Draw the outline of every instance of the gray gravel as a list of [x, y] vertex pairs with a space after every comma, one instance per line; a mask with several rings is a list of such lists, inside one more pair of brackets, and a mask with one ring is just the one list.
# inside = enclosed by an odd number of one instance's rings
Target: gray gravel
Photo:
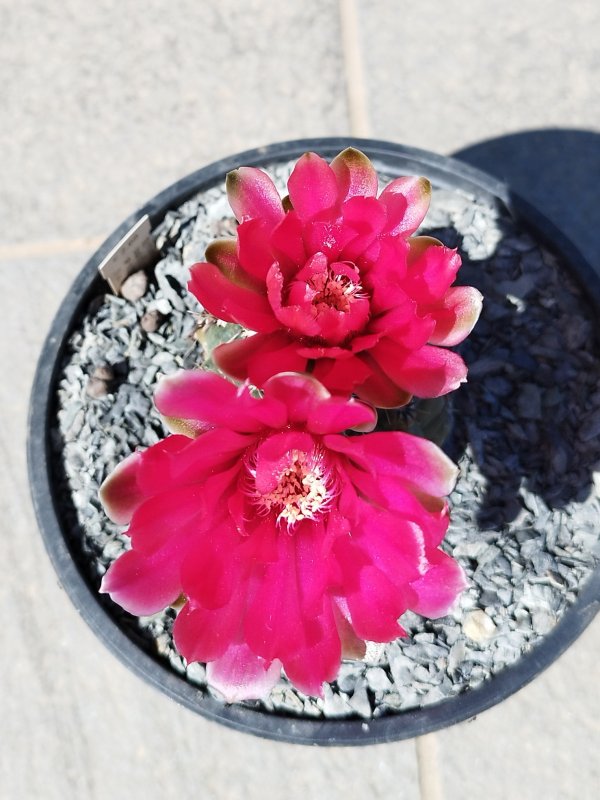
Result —
[[[595, 469], [600, 460], [600, 367], [592, 331], [593, 315], [570, 278], [554, 258], [494, 207], [459, 192], [437, 189], [426, 223], [426, 231], [459, 248], [464, 258], [461, 282], [478, 286], [485, 296], [484, 314], [462, 351], [470, 366], [469, 383], [454, 394], [454, 427], [446, 448], [460, 466], [461, 476], [451, 498], [452, 520], [445, 546], [464, 566], [470, 582], [453, 614], [431, 622], [409, 612], [401, 620], [411, 637], [370, 649], [364, 662], [343, 662], [338, 679], [326, 688], [323, 700], [305, 697], [282, 678], [267, 700], [251, 705], [268, 710], [311, 717], [374, 717], [439, 702], [478, 685], [517, 660], [552, 630], [597, 563], [600, 552], [598, 531], [600, 478]], [[127, 538], [104, 516], [96, 495], [101, 481], [133, 448], [151, 445], [166, 433], [151, 401], [154, 387], [159, 376], [206, 361], [213, 344], [240, 332], [207, 316], [185, 289], [188, 265], [202, 258], [206, 245], [217, 236], [234, 234], [234, 225], [222, 186], [214, 187], [167, 214], [155, 233], [162, 257], [142, 297], [129, 299], [107, 295], [96, 298], [70, 341], [58, 390], [58, 422], [54, 440], [62, 495], [74, 551], [94, 588], [109, 565], [127, 546]], [[115, 619], [144, 647], [168, 661], [172, 668], [208, 694], [203, 665], [186, 665], [171, 645], [172, 609], [149, 618], [133, 618], [103, 598]], [[279, 165], [270, 170], [283, 188], [289, 165]]]

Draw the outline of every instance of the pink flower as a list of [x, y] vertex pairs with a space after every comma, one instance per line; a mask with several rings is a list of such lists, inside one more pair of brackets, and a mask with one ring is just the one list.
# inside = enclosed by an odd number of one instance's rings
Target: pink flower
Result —
[[211, 373], [183, 371], [162, 380], [156, 392], [156, 404], [175, 433], [147, 450], [130, 455], [102, 485], [101, 498], [110, 517], [119, 524], [129, 524], [130, 550], [118, 558], [104, 577], [101, 589], [132, 614], [145, 615], [160, 611], [183, 595], [186, 601], [173, 626], [176, 647], [188, 661], [208, 662], [207, 679], [230, 701], [265, 695], [279, 676], [282, 665], [290, 681], [308, 694], [321, 694], [323, 682], [335, 679], [342, 653], [361, 657], [366, 640], [385, 642], [405, 634], [397, 620], [408, 608], [428, 616], [444, 615], [464, 586], [463, 570], [438, 547], [449, 524], [445, 497], [454, 485], [457, 469], [433, 443], [400, 432], [341, 435], [346, 429], [371, 430], [376, 422], [373, 409], [360, 401], [335, 397], [311, 376], [285, 372], [266, 381], [261, 399]]
[[354, 393], [380, 407], [393, 407], [407, 403], [411, 396], [436, 397], [457, 388], [466, 378], [466, 367], [459, 355], [445, 348], [463, 341], [474, 325], [481, 310], [481, 294], [473, 287], [452, 287], [461, 262], [457, 252], [428, 237], [410, 237], [422, 221], [429, 206], [430, 184], [426, 178], [402, 177], [391, 181], [377, 198], [378, 179], [374, 167], [365, 155], [351, 147], [338, 155], [329, 165], [315, 153], [304, 154], [295, 166], [288, 183], [289, 197], [282, 202], [272, 180], [258, 168], [243, 167], [227, 175], [227, 190], [231, 206], [239, 222], [237, 240], [220, 240], [207, 247], [206, 262], [192, 265], [189, 288], [207, 310], [218, 317], [257, 332], [254, 336], [218, 346], [214, 354], [215, 362], [230, 376], [262, 386], [268, 378], [282, 370], [311, 371], [331, 392]]

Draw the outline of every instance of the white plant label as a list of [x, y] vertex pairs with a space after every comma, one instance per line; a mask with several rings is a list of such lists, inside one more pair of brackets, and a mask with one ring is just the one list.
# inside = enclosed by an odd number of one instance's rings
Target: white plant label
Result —
[[107, 281], [114, 292], [118, 293], [124, 281], [129, 275], [150, 265], [157, 260], [158, 251], [151, 235], [150, 218], [145, 214], [127, 233], [108, 254], [100, 264], [98, 268], [100, 273]]

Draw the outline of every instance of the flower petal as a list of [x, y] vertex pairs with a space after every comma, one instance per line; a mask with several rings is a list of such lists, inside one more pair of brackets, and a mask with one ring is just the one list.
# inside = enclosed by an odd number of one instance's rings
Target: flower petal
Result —
[[371, 357], [369, 353], [364, 353], [362, 357], [363, 362], [369, 369], [367, 376], [361, 383], [354, 387], [355, 393], [363, 400], [379, 408], [396, 408], [406, 405], [412, 399], [412, 394], [396, 384], [390, 378]]
[[178, 487], [198, 483], [204, 483], [209, 480], [220, 481], [227, 479], [230, 468], [240, 462], [240, 456], [246, 448], [253, 444], [256, 437], [221, 428], [214, 428], [195, 440], [187, 440], [187, 446], [176, 454], [176, 458], [160, 452], [161, 441], [145, 451], [138, 479], [141, 488], [148, 496], [160, 494], [165, 491], [165, 486]]
[[414, 176], [396, 178], [386, 186], [382, 192], [379, 199], [386, 207], [388, 214], [388, 220], [385, 232], [391, 235], [410, 235], [417, 229], [427, 214], [431, 195], [431, 183], [427, 178]]
[[[312, 609], [315, 587], [323, 578], [319, 568], [313, 572], [310, 563], [305, 563], [302, 554], [297, 552], [295, 537], [279, 533], [277, 540], [278, 554], [276, 560], [266, 565], [256, 592], [249, 605], [245, 620], [245, 638], [252, 650], [268, 660], [273, 657], [271, 653], [281, 660], [288, 676], [300, 690], [314, 694], [321, 694], [323, 681], [334, 679], [340, 664], [341, 648], [330, 603], [326, 597], [317, 613], [307, 618], [302, 609], [305, 602]], [[303, 585], [302, 579], [309, 581], [309, 586]]]
[[424, 438], [400, 431], [374, 432], [368, 436], [344, 438], [339, 437], [325, 438], [325, 443], [345, 455], [366, 470], [377, 476], [388, 475], [395, 476], [412, 485], [421, 492], [437, 497], [444, 497], [450, 494], [458, 478], [458, 468], [438, 446]]
[[436, 618], [448, 614], [460, 593], [467, 587], [468, 583], [464, 572], [460, 564], [441, 550], [436, 550], [427, 554], [430, 566], [425, 574], [411, 585], [417, 596], [417, 601], [411, 604], [411, 609], [417, 613], [427, 617]]
[[423, 316], [418, 314], [414, 303], [410, 302], [394, 311], [390, 311], [385, 319], [381, 319], [373, 327], [380, 328], [381, 334], [379, 341], [384, 338], [383, 333], [387, 333], [387, 338], [398, 344], [402, 350], [416, 351], [428, 343], [435, 330], [435, 321], [428, 313]]
[[287, 279], [298, 267], [304, 263], [307, 257], [303, 237], [303, 224], [295, 211], [290, 211], [273, 231], [271, 235], [271, 246], [275, 255], [279, 256], [280, 268]]
[[180, 572], [185, 549], [178, 537], [173, 537], [163, 548], [149, 557], [134, 550], [130, 550], [119, 557], [110, 567], [103, 578], [100, 589], [100, 593], [108, 593], [113, 601], [130, 613], [138, 616], [154, 614], [162, 610], [176, 600], [182, 592]]
[[408, 597], [407, 593], [397, 590], [382, 572], [373, 567], [365, 567], [360, 574], [360, 582], [358, 592], [350, 594], [347, 599], [352, 619], [352, 625], [358, 637], [367, 641], [388, 642], [407, 634], [398, 622], [398, 618], [408, 609]]
[[286, 371], [293, 371], [302, 372], [306, 367], [307, 359], [297, 354], [297, 346], [284, 332], [277, 332], [272, 334], [265, 335], [260, 333], [250, 337], [219, 345], [213, 352], [213, 359], [219, 368], [232, 377], [241, 380], [249, 379], [253, 385], [260, 387], [271, 377], [279, 372]]
[[191, 277], [187, 288], [200, 302], [204, 308], [215, 316], [227, 322], [235, 322], [252, 330], [268, 332], [278, 329], [279, 325], [273, 314], [265, 294], [260, 293], [250, 286], [232, 282], [213, 263], [201, 262], [192, 266], [190, 270]]
[[336, 204], [338, 192], [336, 177], [333, 171], [326, 161], [315, 153], [310, 152], [304, 154], [297, 162], [288, 181], [288, 189], [291, 203], [301, 220], [306, 221], [315, 217], [325, 211], [331, 210]]
[[160, 412], [168, 416], [175, 416], [221, 426], [240, 432], [256, 432], [270, 424], [276, 426], [284, 424], [286, 413], [284, 404], [279, 401], [262, 400], [252, 397], [247, 387], [238, 388], [229, 381], [213, 373], [196, 370], [181, 370], [161, 379], [155, 391], [155, 404]]
[[362, 272], [365, 276], [364, 280], [365, 288], [370, 292], [372, 312], [377, 314], [388, 309], [392, 309], [399, 305], [406, 303], [408, 296], [404, 287], [404, 280], [406, 275], [409, 246], [403, 238], [388, 238], [381, 240], [377, 257], [369, 264], [361, 265]]
[[270, 239], [270, 232], [263, 219], [252, 219], [239, 224], [237, 231], [237, 238], [238, 242], [237, 253], [239, 263], [246, 272], [262, 284], [269, 269], [276, 260], [271, 248]]
[[351, 304], [349, 310], [344, 312], [334, 308], [326, 308], [322, 309], [316, 320], [318, 326], [316, 335], [329, 346], [340, 346], [349, 339], [352, 335], [361, 331], [369, 320], [369, 301], [365, 298], [355, 298]]
[[208, 609], [188, 601], [179, 613], [173, 627], [173, 635], [175, 644], [178, 650], [188, 663], [199, 661], [203, 662], [212, 661], [222, 656], [238, 637], [240, 627], [241, 601], [241, 593], [236, 593], [228, 604], [216, 609]]
[[331, 396], [322, 384], [311, 375], [294, 373], [279, 373], [264, 384], [264, 398], [273, 398], [286, 405], [288, 411], [287, 418], [289, 424], [303, 423], [307, 430], [316, 434], [339, 432], [351, 428], [359, 427], [363, 430], [371, 430], [376, 424], [376, 412], [372, 407], [357, 400]]
[[[266, 283], [269, 302], [274, 314], [281, 326], [290, 330], [297, 336], [317, 336], [320, 331], [320, 326], [311, 310], [310, 304], [302, 304], [283, 305], [284, 278], [277, 264], [272, 266], [267, 276]], [[304, 296], [306, 288], [305, 284], [296, 283]], [[324, 262], [324, 256], [318, 254], [315, 258], [321, 257]]]
[[404, 290], [419, 303], [426, 304], [434, 303], [442, 299], [453, 282], [461, 265], [461, 259], [456, 250], [446, 247], [435, 238], [422, 236], [409, 239], [408, 268], [407, 273], [403, 286]]
[[314, 449], [315, 441], [309, 434], [294, 430], [288, 430], [273, 434], [261, 442], [256, 449], [255, 482], [256, 490], [261, 494], [267, 494], [273, 491], [279, 483], [281, 474], [290, 467], [292, 452], [297, 451], [311, 453]]
[[334, 680], [338, 672], [341, 658], [341, 643], [330, 601], [326, 600], [324, 604], [323, 613], [316, 617], [304, 620], [304, 634], [301, 646], [297, 648], [297, 654], [292, 657], [282, 658], [283, 666], [287, 676], [300, 690], [312, 696], [323, 696], [323, 683]]
[[223, 695], [227, 703], [239, 702], [243, 700], [254, 699], [260, 699], [266, 697], [279, 679], [281, 672], [281, 663], [276, 660], [269, 662], [252, 652], [245, 643], [231, 644], [227, 651], [217, 659], [207, 664], [207, 677], [209, 684]]
[[151, 555], [167, 544], [175, 532], [187, 534], [193, 520], [195, 532], [201, 530], [203, 520], [206, 516], [206, 504], [202, 486], [197, 483], [178, 487], [168, 486], [165, 491], [146, 500], [134, 513], [127, 534], [130, 538], [133, 549], [145, 555]]
[[[275, 541], [277, 552], [273, 561], [264, 565], [260, 582], [248, 604], [247, 612], [244, 623], [244, 638], [252, 650], [267, 660], [289, 656], [294, 657], [298, 651], [298, 644], [304, 639], [295, 563], [295, 548], [293, 538], [280, 532]], [[270, 517], [270, 524], [273, 529], [275, 524]]]
[[343, 224], [355, 231], [357, 235], [344, 247], [340, 255], [340, 260], [357, 261], [362, 253], [373, 243], [384, 228], [386, 221], [386, 209], [375, 197], [363, 197], [357, 196], [349, 199], [342, 205]]
[[335, 222], [314, 220], [304, 225], [304, 238], [307, 254], [312, 255], [319, 253], [326, 255], [328, 260], [336, 260], [346, 245], [357, 236], [356, 232], [348, 226], [344, 226]]
[[224, 276], [228, 279], [238, 283], [256, 287], [250, 276], [241, 271], [239, 261], [237, 255], [237, 244], [235, 239], [219, 239], [212, 242], [207, 246], [205, 253], [206, 261], [218, 267]]
[[331, 398], [330, 394], [321, 383], [311, 375], [305, 373], [287, 372], [282, 372], [269, 379], [264, 385], [264, 396], [285, 405], [287, 412], [286, 423], [305, 422], [315, 407], [319, 407], [323, 403]]
[[171, 416], [162, 415], [162, 422], [170, 433], [181, 434], [187, 438], [194, 439], [207, 431], [210, 426], [198, 421]]
[[403, 591], [398, 589], [383, 573], [369, 562], [365, 554], [349, 539], [339, 539], [334, 546], [335, 557], [340, 565], [344, 578], [344, 584], [347, 589], [345, 594], [353, 628], [359, 639], [383, 642], [392, 640], [405, 633], [397, 621], [407, 607]]
[[[243, 267], [238, 257], [239, 243], [234, 239], [219, 239], [210, 243], [207, 247], [205, 253], [206, 262], [215, 265], [226, 279], [237, 286], [256, 292], [264, 294], [263, 283], [258, 275], [254, 275], [251, 270]], [[260, 233], [264, 227], [264, 222], [257, 220], [242, 224], [238, 227], [238, 231], [246, 231], [248, 225], [252, 231]], [[260, 238], [258, 244], [265, 245]]]
[[333, 160], [330, 165], [336, 179], [339, 193], [338, 198], [341, 203], [351, 197], [358, 196], [375, 197], [378, 187], [378, 178], [377, 173], [371, 162], [365, 154], [355, 148], [349, 147], [337, 155]]
[[322, 520], [312, 521], [304, 520], [295, 527], [293, 535], [296, 552], [296, 573], [299, 587], [301, 611], [304, 619], [309, 619], [319, 615], [323, 607], [324, 597], [330, 582], [330, 562], [327, 556], [325, 526]]
[[237, 531], [229, 520], [223, 524], [214, 527], [207, 533], [197, 538], [190, 546], [189, 554], [181, 568], [181, 586], [187, 597], [208, 609], [219, 609], [230, 602], [235, 589], [240, 583], [241, 568], [237, 549], [241, 540]]
[[248, 219], [263, 219], [271, 229], [283, 219], [284, 211], [279, 193], [272, 180], [266, 173], [259, 169], [251, 167], [242, 167], [229, 173], [226, 178], [226, 186], [229, 202], [238, 221], [242, 222]]
[[145, 450], [136, 451], [128, 457], [108, 476], [100, 487], [99, 496], [106, 512], [113, 521], [121, 525], [129, 522], [134, 512], [147, 498], [164, 489], [164, 474], [170, 474], [171, 456], [184, 450], [191, 443], [187, 436], [173, 435]]
[[317, 361], [312, 374], [333, 393], [349, 394], [353, 391], [355, 386], [365, 381], [371, 374], [371, 370], [359, 355], [344, 359], [336, 359], [324, 358]]
[[[297, 347], [297, 352], [300, 356], [313, 360], [326, 358], [329, 359], [344, 359], [353, 357], [353, 351], [343, 347], [335, 346], [311, 345]], [[351, 344], [355, 341], [353, 339]]]
[[416, 524], [421, 530], [427, 548], [437, 547], [445, 535], [449, 524], [448, 505], [444, 500], [421, 493], [416, 492], [411, 485], [391, 476], [385, 476], [378, 478], [351, 469], [351, 478], [358, 491], [363, 493], [372, 502], [391, 512], [397, 513], [410, 522]]
[[435, 329], [429, 340], [431, 344], [438, 345], [453, 346], [462, 342], [471, 331], [478, 320], [482, 308], [483, 296], [476, 288], [465, 286], [449, 288], [440, 307], [430, 310], [431, 317], [435, 320]]
[[[342, 486], [340, 491], [339, 508], [352, 522], [354, 527], [358, 529], [364, 516], [364, 502], [398, 515], [403, 519], [417, 525], [423, 534], [425, 546], [429, 548], [437, 547], [446, 532], [449, 520], [447, 503], [441, 498], [419, 490], [401, 475], [391, 475], [376, 472], [358, 458], [352, 458], [351, 449], [343, 440], [349, 438], [334, 434], [324, 436], [324, 444], [328, 449], [346, 455], [347, 461], [344, 466]], [[360, 437], [351, 437], [355, 440]]]
[[347, 604], [344, 598], [336, 598], [336, 602], [333, 606], [334, 615], [338, 632], [340, 638], [342, 651], [342, 658], [358, 660], [362, 660], [366, 653], [366, 642], [357, 636], [351, 624], [349, 611], [347, 609]]
[[425, 544], [422, 532], [416, 524], [404, 519], [399, 515], [371, 507], [362, 502], [363, 510], [360, 524], [353, 528], [353, 539], [368, 556], [371, 563], [387, 576], [392, 583], [400, 588], [420, 577], [422, 571], [420, 567], [425, 554]]
[[155, 390], [154, 401], [157, 408], [162, 415], [180, 417], [214, 424], [212, 410], [234, 402], [237, 395], [237, 387], [229, 381], [215, 374], [198, 370], [180, 370], [164, 377], [159, 381]]
[[354, 399], [346, 400], [339, 398], [332, 398], [331, 400], [319, 406], [307, 420], [307, 429], [311, 432], [317, 434], [333, 433], [350, 429], [365, 432], [373, 430], [377, 423], [377, 413], [373, 406]]
[[111, 474], [105, 479], [100, 488], [99, 493], [100, 500], [109, 518], [118, 525], [123, 525], [129, 522], [135, 510], [146, 499], [137, 482], [137, 478], [142, 455], [141, 451], [136, 451], [119, 464]]
[[427, 345], [416, 351], [404, 351], [389, 339], [382, 339], [370, 353], [385, 373], [399, 386], [410, 393], [422, 398], [438, 397], [456, 389], [466, 380], [467, 370], [463, 360], [458, 354], [446, 349]]

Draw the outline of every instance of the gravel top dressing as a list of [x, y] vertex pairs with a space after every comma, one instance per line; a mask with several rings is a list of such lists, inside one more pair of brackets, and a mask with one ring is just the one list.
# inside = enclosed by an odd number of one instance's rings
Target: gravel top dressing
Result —
[[[453, 614], [432, 622], [409, 612], [400, 619], [411, 637], [369, 648], [365, 661], [343, 661], [337, 680], [326, 687], [323, 700], [305, 697], [282, 678], [266, 701], [243, 704], [260, 709], [315, 718], [374, 717], [439, 702], [481, 684], [531, 650], [554, 627], [600, 558], [600, 447], [600, 363], [594, 329], [595, 315], [564, 267], [500, 210], [469, 195], [434, 187], [432, 206], [422, 230], [459, 249], [464, 261], [458, 282], [477, 287], [484, 295], [484, 310], [475, 330], [460, 349], [470, 367], [468, 383], [453, 394], [453, 430], [444, 447], [460, 467], [460, 477], [451, 498], [451, 524], [444, 546], [463, 566], [470, 582]], [[58, 422], [52, 432], [60, 499], [70, 528], [69, 542], [82, 572], [95, 589], [111, 562], [127, 548], [127, 537], [105, 517], [98, 500], [99, 483], [136, 447], [151, 445], [167, 434], [151, 399], [159, 376], [204, 363], [211, 346], [240, 332], [204, 314], [186, 288], [189, 265], [203, 258], [205, 248], [214, 238], [233, 235], [236, 227], [222, 186], [204, 191], [168, 214], [154, 233], [163, 258], [150, 275], [133, 278], [123, 292], [129, 299], [108, 294], [96, 297], [70, 339], [58, 388]], [[186, 664], [173, 648], [171, 633], [175, 610], [144, 618], [131, 617], [102, 595], [101, 601], [128, 635], [203, 691], [214, 694], [206, 685], [204, 665]], [[283, 192], [292, 164], [279, 164], [267, 169]]]

